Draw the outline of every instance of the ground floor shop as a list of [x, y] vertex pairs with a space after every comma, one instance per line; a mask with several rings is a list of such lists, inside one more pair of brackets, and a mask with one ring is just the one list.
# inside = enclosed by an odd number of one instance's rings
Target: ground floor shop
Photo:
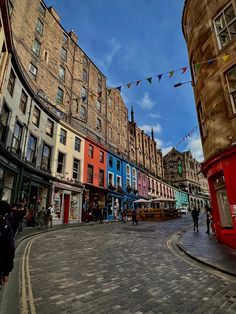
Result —
[[51, 201], [51, 205], [53, 205], [53, 223], [56, 224], [79, 222], [83, 221], [82, 220], [82, 208], [83, 188], [82, 184], [77, 185], [63, 182], [59, 181], [53, 181], [52, 194]]
[[203, 168], [203, 173], [207, 176], [209, 184], [211, 199], [213, 220], [214, 224], [215, 232], [217, 239], [221, 242], [236, 249], [236, 195], [235, 191], [236, 183], [236, 148], [234, 147], [215, 156], [209, 160], [204, 163]]
[[107, 195], [107, 202], [105, 210], [106, 212], [106, 216], [108, 221], [119, 220], [121, 220], [123, 204], [124, 200], [124, 196], [119, 194], [120, 193], [110, 193], [110, 191]]

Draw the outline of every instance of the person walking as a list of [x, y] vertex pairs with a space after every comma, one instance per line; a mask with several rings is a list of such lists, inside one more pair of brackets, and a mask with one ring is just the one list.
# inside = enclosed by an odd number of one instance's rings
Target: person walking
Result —
[[207, 229], [206, 233], [210, 234], [210, 226], [212, 217], [211, 212], [212, 212], [211, 208], [207, 205], [205, 206], [206, 214], [206, 219], [207, 217], [206, 222]]
[[37, 213], [38, 219], [38, 228], [42, 229], [41, 228], [43, 227], [45, 219], [45, 209], [43, 206], [41, 209], [40, 207]]
[[50, 228], [52, 228], [52, 221], [53, 207], [51, 204], [46, 211], [46, 216], [47, 226], [48, 230]]
[[132, 210], [132, 224], [136, 223], [138, 226], [137, 215], [137, 210], [138, 209], [134, 208]]
[[9, 274], [12, 270], [14, 265], [13, 262], [14, 262], [15, 248], [14, 237], [12, 228], [11, 224], [8, 220], [6, 216], [10, 214], [10, 205], [5, 201], [1, 200], [0, 203], [0, 285], [2, 285], [6, 284], [8, 280]]
[[197, 232], [199, 231], [198, 226], [198, 219], [199, 213], [195, 205], [194, 207], [191, 214], [192, 214], [192, 216], [194, 227], [194, 232], [196, 228]]

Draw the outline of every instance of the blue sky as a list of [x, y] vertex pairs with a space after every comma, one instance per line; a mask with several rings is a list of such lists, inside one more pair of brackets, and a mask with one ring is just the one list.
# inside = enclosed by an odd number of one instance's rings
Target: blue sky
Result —
[[[70, 0], [63, 1], [54, 0], [45, 0], [46, 5], [55, 7], [61, 18], [61, 23], [67, 31], [74, 30], [79, 38], [79, 45], [98, 67], [107, 78], [107, 86], [114, 87], [143, 79], [180, 68], [188, 66], [188, 58], [186, 46], [182, 33], [181, 20], [184, 0], [170, 0], [166, 1], [154, 0]], [[163, 149], [163, 154], [174, 146], [197, 125], [197, 121], [193, 93], [191, 84], [186, 84], [174, 89], [174, 84], [191, 80], [189, 67], [184, 75], [179, 70], [170, 78], [165, 74], [159, 83], [158, 78], [152, 78], [152, 85], [147, 81], [141, 82], [138, 86], [132, 85], [131, 88], [122, 87], [121, 94], [129, 110], [133, 104], [137, 124], [148, 133], [153, 126], [158, 147]], [[202, 159], [201, 145], [198, 130], [193, 135], [179, 145], [177, 149], [182, 151], [190, 148], [193, 154], [198, 160]]]

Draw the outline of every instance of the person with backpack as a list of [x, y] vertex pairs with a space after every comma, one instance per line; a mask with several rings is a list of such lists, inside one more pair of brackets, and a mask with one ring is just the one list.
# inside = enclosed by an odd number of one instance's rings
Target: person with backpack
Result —
[[46, 212], [46, 216], [47, 226], [48, 230], [50, 228], [52, 228], [52, 219], [53, 215], [52, 217], [53, 211], [53, 206], [51, 205], [47, 208]]
[[0, 285], [2, 285], [6, 284], [8, 280], [9, 274], [12, 270], [14, 265], [13, 262], [14, 262], [15, 248], [14, 236], [11, 224], [8, 220], [7, 217], [9, 214], [11, 209], [9, 204], [5, 201], [1, 200], [0, 203]]

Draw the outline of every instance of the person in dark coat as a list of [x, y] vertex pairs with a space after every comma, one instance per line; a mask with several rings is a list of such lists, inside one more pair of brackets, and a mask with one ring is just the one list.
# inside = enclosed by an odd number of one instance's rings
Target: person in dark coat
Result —
[[4, 285], [8, 280], [9, 273], [12, 271], [15, 252], [15, 248], [14, 237], [12, 227], [10, 222], [8, 221], [7, 216], [10, 212], [10, 205], [5, 201], [0, 200], [0, 205], [0, 285]]
[[192, 216], [194, 227], [194, 232], [195, 230], [196, 229], [198, 233], [199, 229], [198, 231], [198, 219], [199, 213], [195, 205], [194, 207], [191, 214], [192, 214]]
[[210, 225], [212, 216], [212, 212], [211, 208], [207, 205], [205, 206], [207, 218], [206, 222], [207, 228], [207, 229], [206, 233], [210, 234]]
[[138, 226], [137, 215], [137, 210], [138, 209], [134, 208], [132, 210], [132, 224], [136, 223]]

